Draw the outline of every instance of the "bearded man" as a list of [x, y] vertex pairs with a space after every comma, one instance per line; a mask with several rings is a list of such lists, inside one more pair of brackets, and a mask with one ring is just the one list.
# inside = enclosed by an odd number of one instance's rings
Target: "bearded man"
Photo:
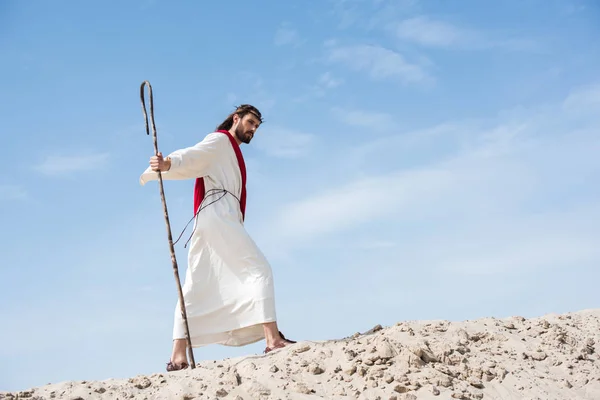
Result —
[[[140, 177], [141, 185], [158, 178], [156, 171], [161, 171], [164, 180], [195, 179], [194, 200], [195, 222], [188, 257], [188, 267], [182, 288], [192, 347], [219, 344], [229, 346], [242, 346], [266, 339], [265, 353], [295, 342], [285, 338], [278, 328], [275, 308], [273, 276], [270, 264], [245, 229], [244, 224], [246, 200], [246, 168], [240, 148], [241, 143], [249, 144], [263, 121], [261, 114], [256, 107], [246, 104], [238, 107], [211, 133], [194, 146], [175, 151], [164, 158], [161, 153], [150, 158], [150, 165]], [[166, 371], [180, 370], [188, 367], [184, 322], [178, 300], [174, 318], [172, 355]]]

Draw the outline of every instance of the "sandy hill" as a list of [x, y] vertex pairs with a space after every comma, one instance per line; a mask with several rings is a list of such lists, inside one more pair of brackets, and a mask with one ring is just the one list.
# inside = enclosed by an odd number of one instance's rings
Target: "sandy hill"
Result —
[[383, 400], [460, 399], [530, 399], [551, 400], [600, 399], [600, 361], [595, 346], [600, 340], [600, 308], [561, 315], [550, 315], [529, 319], [514, 317], [504, 319], [486, 318], [473, 321], [454, 322], [442, 321], [410, 321], [383, 328], [378, 326], [367, 332], [339, 340], [320, 342], [301, 342], [270, 354], [198, 363], [197, 369], [135, 377], [129, 379], [62, 383], [49, 385], [17, 393], [0, 393], [0, 399], [235, 399], [379, 399]]

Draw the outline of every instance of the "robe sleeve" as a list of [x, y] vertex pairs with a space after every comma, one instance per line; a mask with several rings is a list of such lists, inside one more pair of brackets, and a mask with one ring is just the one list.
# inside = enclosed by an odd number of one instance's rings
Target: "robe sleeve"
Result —
[[[211, 133], [205, 137], [205, 139], [193, 146], [175, 151], [168, 155], [171, 159], [171, 166], [169, 170], [161, 173], [163, 180], [176, 180], [193, 179], [207, 175], [211, 168], [214, 162], [229, 143], [225, 135], [218, 133]], [[158, 180], [158, 174], [149, 167], [140, 175], [140, 184], [143, 185], [148, 182], [154, 180]]]

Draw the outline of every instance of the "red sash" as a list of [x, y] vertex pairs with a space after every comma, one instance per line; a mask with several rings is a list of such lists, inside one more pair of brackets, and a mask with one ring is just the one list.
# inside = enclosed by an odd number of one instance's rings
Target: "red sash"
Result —
[[[240, 203], [241, 210], [244, 220], [245, 218], [246, 196], [246, 171], [245, 164], [240, 147], [232, 135], [226, 130], [217, 130], [221, 133], [226, 134], [230, 141], [237, 158], [242, 178], [242, 189]], [[194, 191], [194, 214], [196, 214], [205, 194], [205, 186], [203, 177], [201, 177], [196, 179]]]

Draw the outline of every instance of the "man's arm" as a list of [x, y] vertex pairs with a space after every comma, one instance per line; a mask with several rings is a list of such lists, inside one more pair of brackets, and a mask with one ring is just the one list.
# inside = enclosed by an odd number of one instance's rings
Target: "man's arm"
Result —
[[140, 182], [143, 186], [148, 181], [157, 179], [156, 171], [161, 170], [163, 179], [168, 180], [174, 180], [193, 179], [207, 175], [215, 161], [228, 143], [227, 139], [224, 135], [217, 133], [213, 133], [206, 136], [204, 140], [193, 146], [175, 151], [163, 159], [162, 154], [154, 156], [150, 159], [150, 166], [144, 172], [140, 178]]

